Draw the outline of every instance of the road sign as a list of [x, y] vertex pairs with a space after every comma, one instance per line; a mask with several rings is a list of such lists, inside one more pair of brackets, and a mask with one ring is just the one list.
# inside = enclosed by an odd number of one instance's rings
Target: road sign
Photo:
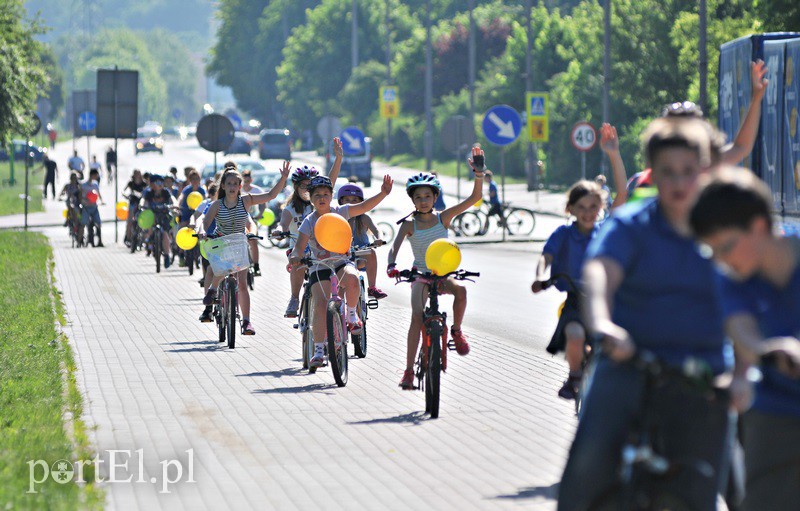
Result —
[[461, 115], [457, 115], [449, 118], [444, 124], [441, 130], [441, 140], [443, 148], [450, 153], [455, 153], [465, 146], [469, 146], [476, 141], [472, 124], [466, 116]]
[[526, 92], [527, 133], [528, 141], [536, 143], [541, 142], [547, 142], [549, 139], [549, 98], [547, 93], [541, 92]]
[[503, 146], [513, 143], [518, 137], [522, 128], [522, 121], [518, 112], [510, 106], [504, 105], [496, 105], [487, 111], [482, 123], [483, 131], [487, 139], [492, 143], [496, 145]]
[[587, 152], [591, 150], [596, 143], [597, 136], [594, 127], [587, 122], [583, 121], [575, 124], [572, 129], [570, 135], [572, 144], [578, 151]]
[[364, 153], [365, 149], [365, 135], [358, 127], [352, 126], [343, 130], [339, 136], [342, 142], [343, 153], [347, 155], [355, 155]]
[[241, 118], [238, 114], [234, 113], [233, 113], [228, 116], [236, 130], [241, 130], [243, 123], [242, 119]]
[[213, 113], [203, 116], [197, 124], [196, 136], [201, 147], [212, 152], [218, 152], [223, 151], [229, 147], [234, 137], [234, 127], [230, 120], [226, 117], [220, 114]]
[[326, 142], [339, 134], [342, 130], [340, 120], [336, 117], [329, 115], [327, 115], [320, 119], [317, 125], [317, 132], [321, 139]]
[[397, 88], [396, 86], [385, 86], [380, 88], [379, 98], [380, 108], [380, 114], [381, 118], [388, 119], [396, 118], [399, 113], [399, 100]]
[[94, 130], [96, 126], [96, 118], [95, 114], [91, 111], [84, 111], [79, 114], [78, 120], [78, 124], [81, 130], [86, 132], [90, 132]]

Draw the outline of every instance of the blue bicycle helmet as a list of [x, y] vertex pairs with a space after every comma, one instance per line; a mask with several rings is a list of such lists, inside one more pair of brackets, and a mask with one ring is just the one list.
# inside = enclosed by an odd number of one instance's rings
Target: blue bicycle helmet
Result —
[[348, 184], [341, 187], [338, 192], [337, 196], [337, 200], [341, 201], [342, 197], [353, 196], [358, 197], [363, 200], [364, 198], [364, 193], [361, 187], [357, 185], [353, 184]]
[[415, 188], [425, 186], [432, 188], [437, 195], [442, 193], [441, 185], [438, 179], [431, 174], [420, 173], [411, 177], [407, 180], [406, 187], [407, 194], [411, 197]]
[[326, 176], [317, 176], [312, 178], [309, 185], [308, 184], [308, 189], [309, 193], [313, 193], [313, 190], [319, 187], [327, 187], [333, 191], [333, 186], [330, 179]]

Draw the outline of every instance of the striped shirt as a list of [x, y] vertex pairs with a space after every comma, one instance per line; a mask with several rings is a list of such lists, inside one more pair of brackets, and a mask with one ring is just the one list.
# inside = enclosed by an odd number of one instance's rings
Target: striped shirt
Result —
[[236, 233], [245, 233], [249, 218], [249, 214], [245, 208], [242, 197], [240, 196], [235, 207], [230, 209], [226, 206], [224, 197], [221, 201], [220, 207], [216, 217], [217, 229], [217, 233], [221, 235], [228, 235]]
[[414, 218], [414, 230], [409, 239], [414, 257], [414, 261], [413, 265], [421, 272], [429, 271], [426, 265], [425, 258], [426, 252], [431, 243], [436, 240], [448, 237], [448, 232], [441, 221], [440, 215], [437, 214], [437, 223], [432, 227], [425, 229], [417, 229], [416, 218]]

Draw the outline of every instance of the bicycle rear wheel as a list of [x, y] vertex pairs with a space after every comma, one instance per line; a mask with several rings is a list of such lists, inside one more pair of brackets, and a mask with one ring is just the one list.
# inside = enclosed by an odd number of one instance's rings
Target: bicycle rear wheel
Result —
[[336, 301], [332, 300], [328, 302], [327, 317], [327, 335], [328, 355], [331, 368], [336, 384], [340, 387], [346, 386], [348, 379], [348, 367], [347, 340], [340, 312], [340, 304]]
[[351, 334], [351, 341], [353, 342], [355, 355], [359, 358], [365, 358], [367, 354], [367, 308], [364, 300], [365, 292], [363, 278], [360, 282], [360, 294], [357, 311], [362, 321], [362, 329], [360, 333], [356, 334]]
[[381, 239], [387, 243], [391, 242], [394, 238], [395, 234], [395, 230], [393, 226], [387, 222], [381, 221], [376, 223], [376, 227], [377, 227], [380, 233]]
[[223, 302], [221, 302], [214, 306], [214, 314], [218, 329], [218, 342], [225, 342], [226, 338], [225, 313], [224, 315]]
[[237, 297], [236, 290], [231, 282], [227, 282], [226, 285], [227, 301], [225, 313], [227, 317], [226, 321], [228, 348], [233, 350], [235, 347], [236, 331], [237, 323], [236, 319], [237, 309]]
[[440, 394], [441, 358], [441, 341], [442, 327], [440, 323], [436, 322], [432, 322], [429, 327], [430, 348], [429, 352], [427, 373], [426, 376], [427, 382], [425, 386], [426, 402], [426, 409], [430, 414], [432, 418], [438, 418], [439, 414]]
[[184, 261], [187, 266], [190, 277], [194, 274], [195, 264], [196, 252], [197, 248], [196, 247], [184, 252]]
[[160, 274], [161, 264], [162, 238], [160, 229], [154, 229], [152, 239], [156, 240], [152, 241], [153, 249], [153, 256], [155, 260], [156, 264], [156, 272]]
[[519, 235], [526, 236], [531, 234], [535, 227], [535, 217], [533, 211], [522, 208], [512, 208], [505, 219], [508, 231], [510, 235]]
[[248, 270], [247, 275], [247, 283], [248, 287], [251, 291], [254, 290], [254, 275], [252, 267]]
[[300, 315], [298, 319], [298, 325], [301, 330], [302, 340], [302, 357], [303, 369], [308, 369], [310, 374], [316, 372], [316, 368], [309, 366], [309, 362], [314, 353], [314, 338], [311, 326], [311, 319], [313, 316], [313, 302], [310, 293], [304, 292], [301, 303], [300, 311]]

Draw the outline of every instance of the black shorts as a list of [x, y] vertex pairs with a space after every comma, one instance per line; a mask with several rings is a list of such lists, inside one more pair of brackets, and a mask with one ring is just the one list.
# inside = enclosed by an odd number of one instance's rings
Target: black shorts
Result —
[[[309, 285], [312, 285], [318, 282], [323, 281], [329, 281], [331, 277], [332, 271], [328, 268], [321, 268], [317, 271], [309, 271], [308, 274], [309, 275], [308, 280]], [[335, 267], [336, 274], [347, 265], [347, 263], [343, 263]]]
[[581, 315], [579, 308], [580, 304], [579, 296], [575, 293], [569, 292], [557, 325], [556, 329], [546, 350], [552, 354], [556, 354], [561, 351], [565, 351], [566, 342], [565, 329], [567, 324], [571, 322], [576, 322], [583, 325]]

